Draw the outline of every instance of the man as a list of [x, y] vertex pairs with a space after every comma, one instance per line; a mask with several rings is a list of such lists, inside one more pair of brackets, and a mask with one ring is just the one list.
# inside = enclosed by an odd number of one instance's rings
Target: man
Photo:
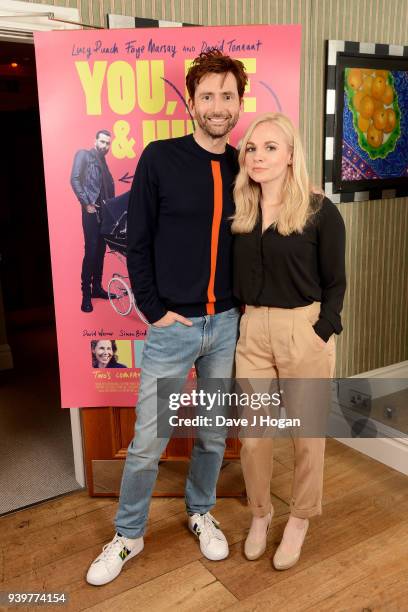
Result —
[[[185, 379], [194, 364], [199, 378], [231, 378], [233, 370], [234, 355], [238, 332], [239, 310], [233, 301], [231, 283], [231, 238], [229, 217], [233, 214], [232, 185], [238, 169], [235, 150], [227, 144], [228, 135], [238, 120], [247, 79], [242, 63], [212, 49], [196, 58], [186, 77], [190, 110], [196, 122], [195, 134], [151, 143], [142, 153], [132, 185], [128, 214], [128, 269], [137, 304], [151, 325], [144, 346], [134, 439], [129, 446], [122, 481], [118, 512], [115, 521], [116, 535], [89, 568], [86, 581], [95, 585], [102, 585], [114, 579], [120, 572], [124, 563], [141, 551], [150, 502], [156, 479], [159, 459], [169, 440], [157, 438], [157, 380], [164, 377]], [[213, 561], [228, 556], [228, 544], [216, 521], [209, 512], [215, 503], [216, 485], [225, 450], [225, 431], [202, 428], [194, 444], [185, 492], [189, 528], [198, 537], [202, 554]]]
[[105, 159], [111, 145], [111, 133], [106, 130], [98, 130], [94, 146], [91, 150], [80, 150], [76, 153], [71, 174], [71, 186], [82, 207], [82, 223], [84, 235], [84, 254], [81, 277], [82, 287], [82, 299], [81, 310], [88, 313], [93, 311], [91, 298], [97, 298], [108, 299], [108, 294], [102, 287], [103, 264], [106, 245], [100, 233], [100, 208], [102, 200], [114, 197], [114, 182]]

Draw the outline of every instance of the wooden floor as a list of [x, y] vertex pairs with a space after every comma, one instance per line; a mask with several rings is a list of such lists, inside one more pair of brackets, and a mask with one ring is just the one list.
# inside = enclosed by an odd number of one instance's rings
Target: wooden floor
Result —
[[408, 478], [332, 440], [328, 441], [326, 457], [324, 515], [312, 520], [299, 563], [289, 571], [276, 572], [271, 565], [271, 558], [279, 542], [287, 518], [293, 465], [291, 444], [282, 440], [277, 445], [274, 478], [272, 484], [275, 506], [275, 515], [265, 555], [257, 562], [247, 562], [243, 555], [243, 545], [249, 521], [248, 511], [242, 499], [219, 499], [214, 512], [230, 542], [230, 556], [222, 562], [210, 562], [201, 555], [197, 542], [187, 530], [183, 500], [178, 498], [157, 498], [153, 500], [143, 554], [127, 564], [118, 579], [103, 587], [91, 587], [84, 579], [88, 565], [112, 536], [112, 522], [117, 506], [116, 499], [92, 499], [83, 491], [0, 519], [0, 591], [66, 592], [70, 600], [66, 605], [46, 609], [110, 611], [207, 611], [230, 610], [239, 611], [272, 610], [293, 612], [307, 610], [323, 612], [408, 611]]

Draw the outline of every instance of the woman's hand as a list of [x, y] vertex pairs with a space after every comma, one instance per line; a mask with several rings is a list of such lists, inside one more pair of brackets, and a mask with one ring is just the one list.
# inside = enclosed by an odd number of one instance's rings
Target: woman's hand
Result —
[[320, 346], [323, 348], [325, 347], [327, 343], [316, 333], [316, 331], [315, 330], [315, 334], [317, 338], [317, 340]]

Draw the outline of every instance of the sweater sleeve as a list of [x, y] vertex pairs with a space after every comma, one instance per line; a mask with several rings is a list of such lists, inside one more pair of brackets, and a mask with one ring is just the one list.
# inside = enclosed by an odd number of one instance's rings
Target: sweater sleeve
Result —
[[318, 230], [318, 260], [322, 291], [321, 308], [319, 319], [314, 326], [315, 332], [326, 342], [333, 333], [339, 334], [342, 330], [341, 314], [346, 286], [345, 263], [345, 226], [340, 213], [333, 203], [325, 198], [320, 215], [320, 220]]
[[154, 240], [159, 210], [158, 180], [154, 170], [152, 145], [148, 145], [140, 157], [134, 176], [130, 194], [127, 219], [127, 266], [132, 288], [137, 306], [150, 323], [154, 323], [166, 314], [167, 310], [159, 298], [154, 271]]

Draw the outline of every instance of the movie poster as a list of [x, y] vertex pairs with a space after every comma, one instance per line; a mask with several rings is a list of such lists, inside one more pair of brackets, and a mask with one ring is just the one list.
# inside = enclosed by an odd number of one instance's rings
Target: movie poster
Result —
[[215, 47], [244, 62], [249, 78], [244, 98], [244, 112], [229, 141], [236, 147], [249, 123], [261, 112], [282, 111], [298, 124], [301, 35], [301, 26], [272, 26], [193, 27], [35, 33], [35, 44], [53, 281], [60, 371], [62, 407], [133, 406], [136, 402], [143, 344], [148, 328], [134, 301], [126, 268], [126, 227], [127, 199], [136, 165], [143, 148], [153, 140], [181, 136], [193, 132], [194, 126], [186, 104], [185, 74], [192, 60], [202, 51]]

